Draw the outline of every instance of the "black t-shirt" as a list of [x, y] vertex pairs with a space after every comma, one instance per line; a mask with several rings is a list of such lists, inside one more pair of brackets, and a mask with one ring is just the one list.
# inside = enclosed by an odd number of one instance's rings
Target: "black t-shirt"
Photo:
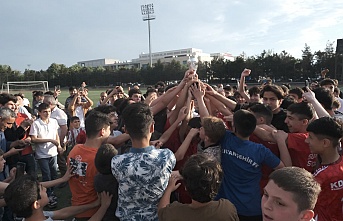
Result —
[[273, 114], [273, 118], [271, 124], [276, 128], [279, 130], [282, 130], [286, 132], [290, 132], [289, 131], [287, 124], [286, 125], [285, 121], [287, 114], [283, 109], [279, 109], [281, 110], [276, 114]]
[[95, 176], [94, 181], [94, 185], [96, 192], [100, 193], [104, 191], [108, 192], [112, 194], [112, 198], [111, 203], [106, 212], [102, 220], [105, 221], [109, 220], [114, 221], [120, 220], [115, 216], [115, 212], [117, 208], [118, 194], [118, 183], [114, 176], [111, 174], [100, 174], [100, 173]]

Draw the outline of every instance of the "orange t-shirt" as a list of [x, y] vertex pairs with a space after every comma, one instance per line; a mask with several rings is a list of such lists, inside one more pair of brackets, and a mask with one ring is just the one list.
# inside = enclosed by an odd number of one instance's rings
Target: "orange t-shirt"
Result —
[[[94, 177], [98, 172], [95, 166], [94, 161], [98, 148], [87, 147], [82, 144], [77, 144], [71, 151], [68, 156], [68, 165], [71, 165], [72, 169], [76, 175], [70, 178], [69, 182], [69, 186], [72, 194], [72, 198], [71, 200], [72, 206], [82, 205], [90, 203], [96, 201], [98, 197], [94, 187]], [[75, 217], [79, 218], [90, 217], [98, 211], [98, 207], [79, 214]]]

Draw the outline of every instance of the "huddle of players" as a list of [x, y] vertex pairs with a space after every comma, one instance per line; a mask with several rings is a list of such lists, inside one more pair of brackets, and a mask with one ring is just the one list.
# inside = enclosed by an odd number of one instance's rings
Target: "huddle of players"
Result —
[[[339, 153], [339, 146], [343, 131], [340, 121], [332, 117], [334, 113], [328, 104], [333, 95], [327, 90], [319, 88], [302, 94], [308, 101], [289, 105], [286, 111], [280, 108], [284, 96], [281, 88], [275, 85], [267, 85], [262, 88], [260, 95], [264, 104], [248, 105], [247, 110], [239, 109], [241, 105], [227, 98], [208, 85], [203, 86], [191, 86], [200, 108], [206, 106], [202, 94], [208, 94], [208, 100], [221, 102], [227, 110], [234, 112], [230, 130], [226, 130], [223, 122], [199, 110], [202, 124], [198, 132], [204, 146], [197, 152], [205, 152], [189, 157], [179, 173], [172, 173], [176, 160], [173, 153], [167, 149], [157, 149], [148, 143], [154, 130], [153, 114], [148, 105], [140, 103], [130, 104], [123, 112], [125, 130], [130, 136], [133, 145], [129, 153], [118, 155], [114, 152], [111, 160], [100, 160], [107, 169], [102, 171], [94, 160], [106, 141], [110, 133], [110, 122], [107, 116], [99, 113], [90, 114], [86, 119], [86, 144], [74, 146], [68, 158], [87, 165], [87, 170], [80, 169], [80, 174], [71, 177], [69, 183], [73, 195], [72, 202], [73, 206], [82, 205], [96, 201], [96, 192], [90, 191], [96, 183], [107, 179], [103, 177], [98, 181], [94, 180], [95, 173], [99, 172], [118, 183], [118, 193], [114, 192], [112, 201], [117, 202], [115, 215], [121, 220], [157, 220], [157, 214], [160, 220], [184, 220], [188, 219], [203, 220], [285, 220], [311, 220], [314, 216], [318, 220], [342, 220], [343, 175], [342, 170], [342, 159]], [[180, 186], [177, 181], [182, 179], [192, 200], [190, 207], [177, 202], [169, 203], [171, 193]], [[80, 219], [91, 217], [98, 212], [96, 208], [75, 216]], [[218, 147], [221, 153], [220, 160], [216, 159], [212, 151], [205, 151], [214, 146]], [[11, 197], [5, 196], [12, 193], [9, 187], [4, 197], [11, 208]], [[274, 172], [263, 167], [263, 164], [275, 170]], [[20, 213], [14, 205], [13, 212]], [[31, 204], [40, 200], [38, 196]], [[259, 193], [262, 188], [262, 201]], [[213, 132], [221, 135], [214, 137]], [[286, 128], [287, 133], [279, 128]], [[32, 189], [39, 190], [39, 185]], [[10, 185], [15, 185], [19, 180]]]

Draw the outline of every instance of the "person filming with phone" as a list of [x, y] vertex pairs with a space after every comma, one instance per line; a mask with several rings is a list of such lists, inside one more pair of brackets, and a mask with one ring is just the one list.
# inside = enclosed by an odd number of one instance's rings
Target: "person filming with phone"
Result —
[[[85, 116], [86, 114], [93, 104], [93, 102], [88, 96], [88, 92], [86, 88], [82, 87], [80, 87], [77, 94], [76, 94], [71, 102], [68, 107], [69, 112], [70, 116], [75, 116], [79, 117], [80, 121], [80, 125], [81, 127], [85, 127]], [[86, 102], [83, 102], [83, 100], [86, 100]]]

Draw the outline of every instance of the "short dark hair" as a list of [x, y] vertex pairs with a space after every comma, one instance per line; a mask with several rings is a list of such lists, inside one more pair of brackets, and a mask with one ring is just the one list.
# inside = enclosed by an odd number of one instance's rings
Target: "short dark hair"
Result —
[[282, 109], [286, 109], [291, 105], [295, 103], [297, 103], [297, 101], [291, 96], [286, 96], [282, 101], [282, 102], [280, 106]]
[[23, 99], [24, 98], [24, 94], [22, 93], [18, 93], [14, 94], [15, 97], [19, 96], [20, 97]]
[[275, 94], [278, 99], [279, 100], [283, 99], [285, 95], [284, 96], [284, 91], [279, 86], [275, 85], [266, 85], [262, 88], [261, 93], [261, 97], [263, 97], [265, 92], [271, 92]]
[[44, 95], [49, 95], [53, 96], [54, 94], [55, 93], [51, 91], [48, 91], [44, 92]]
[[335, 118], [327, 117], [322, 117], [320, 118], [315, 120], [308, 125], [307, 130], [309, 132], [311, 132], [315, 134], [318, 138], [319, 139], [323, 139], [325, 138], [331, 140], [332, 144], [336, 148], [339, 143], [339, 142], [343, 135], [343, 131], [342, 122], [339, 120]]
[[296, 114], [300, 121], [301, 120], [305, 119], [309, 120], [313, 119], [315, 112], [315, 111], [312, 105], [306, 102], [301, 102], [299, 103], [295, 103], [290, 105], [287, 109], [291, 114]]
[[319, 88], [315, 88], [313, 91], [315, 94], [315, 96], [318, 101], [324, 108], [324, 109], [328, 110], [332, 110], [334, 98], [334, 95], [329, 91], [324, 88], [320, 87]]
[[217, 195], [223, 175], [223, 173], [219, 162], [205, 154], [195, 154], [190, 157], [186, 162], [180, 172], [183, 178], [186, 188], [192, 199], [201, 203], [209, 202]]
[[249, 107], [248, 110], [249, 110], [254, 113], [254, 114], [257, 118], [259, 117], [263, 117], [265, 120], [267, 125], [270, 125], [272, 121], [273, 115], [272, 111], [270, 107], [270, 106], [263, 104], [259, 103], [255, 103]]
[[233, 121], [235, 129], [235, 132], [244, 137], [249, 137], [253, 132], [255, 130], [257, 121], [255, 117], [251, 112], [246, 110], [241, 109], [237, 111], [236, 111], [233, 116]]
[[157, 89], [159, 85], [160, 86], [163, 88], [165, 87], [165, 83], [162, 81], [158, 81], [155, 85], [156, 90]]
[[129, 90], [128, 94], [130, 98], [131, 98], [133, 94], [142, 94], [140, 90], [135, 88], [133, 88]]
[[157, 91], [159, 93], [164, 93], [165, 92], [165, 88], [158, 88]]
[[298, 99], [302, 98], [302, 97], [304, 93], [304, 92], [301, 88], [297, 87], [296, 87], [292, 89], [290, 89], [288, 94], [296, 94], [298, 97]]
[[15, 104], [17, 101], [17, 100], [16, 96], [15, 96], [11, 94], [6, 93], [2, 93], [1, 95], [0, 93], [0, 104], [3, 105], [4, 105], [10, 101], [14, 102]]
[[73, 116], [70, 118], [70, 122], [74, 122], [76, 120], [80, 120], [78, 116]]
[[102, 144], [98, 150], [96, 154], [94, 162], [95, 162], [96, 169], [97, 169], [99, 173], [104, 174], [111, 174], [111, 161], [114, 156], [118, 154], [118, 152], [112, 144]]
[[146, 137], [149, 132], [149, 128], [153, 122], [153, 116], [149, 106], [147, 104], [141, 103], [134, 103], [129, 105], [123, 110], [122, 117], [124, 122], [125, 128], [128, 132], [131, 138], [134, 139], [141, 139]]
[[31, 217], [33, 213], [32, 204], [41, 198], [40, 193], [39, 183], [37, 181], [33, 176], [27, 174], [17, 178], [12, 182], [11, 182], [5, 190], [4, 194], [4, 198], [7, 205], [18, 217], [22, 217], [26, 218]]
[[236, 91], [235, 93], [234, 91], [234, 97], [237, 99], [243, 96], [239, 93], [241, 92]]
[[223, 88], [223, 90], [226, 90], [232, 92], [233, 89], [232, 88], [230, 85], [225, 85]]
[[120, 104], [119, 105], [117, 109], [117, 114], [120, 115], [121, 115], [125, 108], [130, 105], [130, 101], [132, 101], [132, 99], [130, 98], [124, 98]]
[[172, 88], [177, 86], [179, 84], [170, 84], [168, 85], [167, 85], [166, 89], [165, 87], [165, 92]]
[[287, 192], [291, 192], [293, 194], [293, 198], [294, 202], [298, 204], [298, 212], [306, 210], [313, 210], [315, 206], [318, 196], [321, 190], [320, 184], [316, 181], [313, 175], [309, 172], [302, 168], [294, 167], [285, 167], [274, 171], [270, 174], [269, 179], [273, 181], [276, 185], [282, 189]]
[[152, 88], [148, 88], [150, 89], [147, 89], [145, 96], [147, 97], [150, 93], [155, 93], [153, 92], [157, 93], [157, 90]]
[[116, 112], [116, 108], [114, 106], [110, 105], [101, 105], [93, 109], [95, 110], [105, 114], [110, 114], [112, 112]]
[[259, 87], [255, 86], [251, 87], [248, 91], [248, 93], [250, 96], [255, 95], [260, 95], [261, 91], [261, 89]]
[[327, 78], [323, 79], [320, 83], [320, 85], [321, 87], [327, 85], [332, 85], [337, 86], [337, 85], [334, 80], [329, 78]]
[[38, 106], [37, 110], [40, 112], [47, 109], [50, 109], [50, 105], [46, 103], [42, 103]]
[[69, 90], [68, 88], [69, 92], [76, 90], [74, 89], [78, 89], [76, 87], [72, 86], [70, 88], [69, 86]]
[[44, 96], [44, 92], [42, 91], [33, 91], [33, 97], [42, 96]]
[[97, 136], [100, 130], [107, 126], [110, 126], [110, 120], [108, 116], [98, 111], [94, 111], [94, 110], [86, 117], [85, 122], [85, 126], [86, 134], [87, 138], [93, 138]]

